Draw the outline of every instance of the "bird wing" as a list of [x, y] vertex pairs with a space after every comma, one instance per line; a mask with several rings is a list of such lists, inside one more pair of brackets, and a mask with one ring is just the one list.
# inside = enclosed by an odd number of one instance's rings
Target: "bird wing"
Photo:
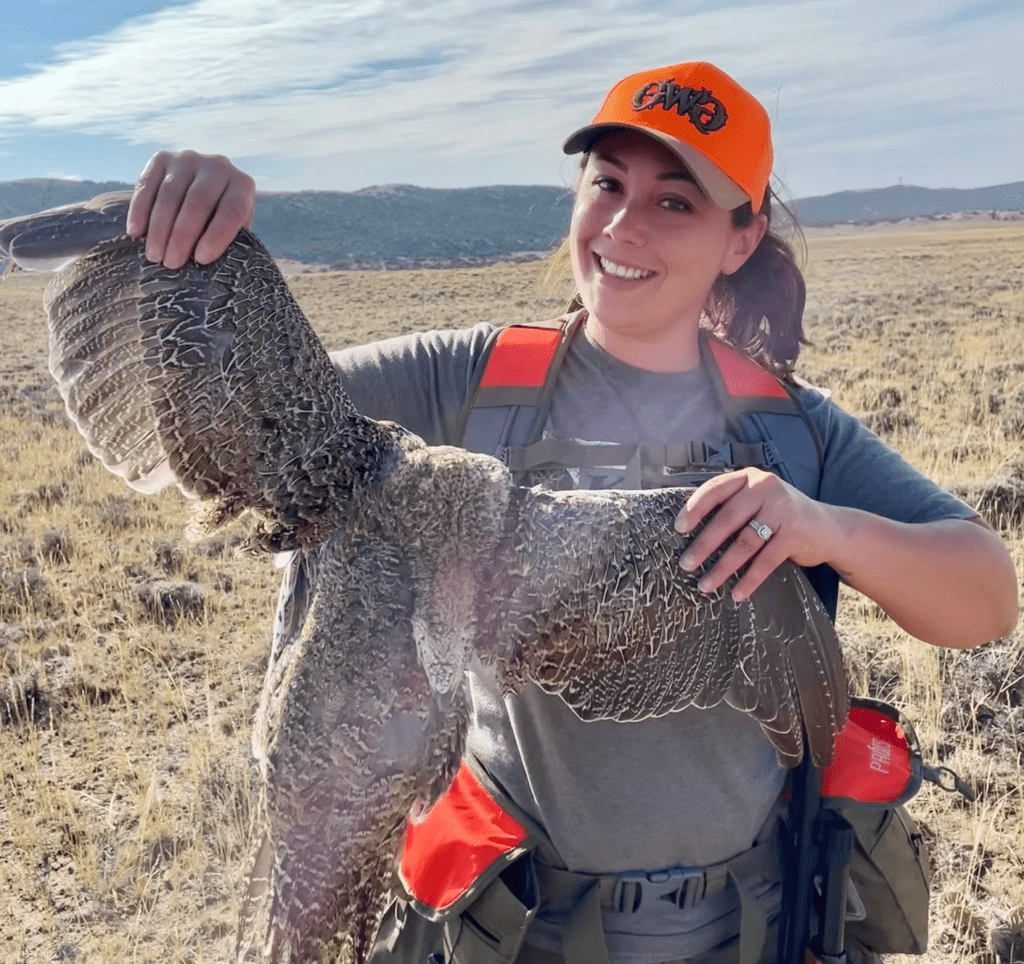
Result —
[[354, 476], [371, 472], [385, 450], [389, 432], [355, 414], [334, 368], [267, 251], [250, 232], [243, 230], [220, 259], [208, 266], [190, 262], [178, 271], [147, 261], [143, 243], [123, 234], [129, 194], [125, 192], [0, 223], [0, 247], [27, 266], [63, 264], [46, 291], [45, 305], [50, 327], [50, 366], [68, 410], [94, 454], [138, 491], [154, 492], [173, 482], [190, 497], [217, 500], [218, 523], [249, 507], [286, 526], [318, 523], [329, 508], [350, 497]]
[[[295, 554], [280, 601], [279, 630], [256, 724], [257, 757], [263, 756], [266, 781], [265, 840], [254, 865], [249, 894], [256, 902], [269, 890], [267, 958], [271, 961], [320, 959], [340, 942], [354, 941], [358, 961], [372, 935], [387, 887], [399, 837], [413, 802], [432, 803], [450, 780], [460, 755], [465, 713], [458, 690], [447, 705], [440, 706], [419, 662], [412, 624], [416, 594], [405, 548], [377, 532], [358, 529], [334, 535], [314, 550]], [[253, 919], [253, 908], [246, 907], [245, 918]]]
[[118, 191], [98, 195], [90, 200], [56, 207], [43, 212], [21, 216], [0, 221], [0, 251], [11, 258], [21, 268], [28, 271], [57, 271], [85, 254], [96, 245], [124, 232], [125, 219], [132, 192]]
[[524, 493], [510, 552], [512, 573], [502, 572], [502, 582], [515, 586], [510, 611], [503, 616], [513, 635], [507, 674], [510, 686], [530, 679], [544, 690], [559, 695], [582, 720], [640, 721], [691, 707], [708, 708], [723, 702], [755, 718], [776, 748], [781, 764], [792, 765], [802, 759], [804, 727], [816, 766], [831, 760], [833, 742], [848, 713], [848, 692], [838, 640], [829, 617], [800, 569], [787, 561], [747, 601], [734, 602], [729, 594], [736, 577], [711, 595], [700, 592], [695, 584], [716, 557], [695, 573], [684, 572], [678, 561], [691, 538], [675, 532], [674, 521], [689, 491], [676, 489], [641, 492], [548, 492], [536, 489]]

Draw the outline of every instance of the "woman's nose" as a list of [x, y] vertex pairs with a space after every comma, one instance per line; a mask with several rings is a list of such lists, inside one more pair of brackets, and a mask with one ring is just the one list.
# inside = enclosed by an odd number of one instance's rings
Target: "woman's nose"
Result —
[[642, 221], [634, 205], [624, 202], [618, 208], [608, 222], [605, 228], [605, 232], [610, 238], [628, 243], [639, 244], [644, 240], [644, 233]]

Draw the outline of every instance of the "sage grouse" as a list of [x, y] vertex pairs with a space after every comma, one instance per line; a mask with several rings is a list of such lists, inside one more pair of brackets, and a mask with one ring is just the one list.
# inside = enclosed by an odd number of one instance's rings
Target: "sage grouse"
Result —
[[218, 262], [170, 270], [146, 260], [142, 244], [123, 235], [128, 194], [107, 194], [94, 200], [0, 223], [0, 247], [23, 268], [60, 268], [46, 291], [51, 367], [67, 409], [94, 454], [133, 488], [150, 494], [172, 483], [202, 503], [202, 525], [214, 526], [248, 511], [257, 518], [252, 545], [270, 551], [294, 550], [283, 581], [270, 662], [252, 742], [262, 770], [263, 843], [255, 858], [247, 915], [259, 906], [258, 948], [270, 961], [319, 959], [326, 949], [349, 942], [353, 959], [364, 960], [408, 812], [435, 800], [455, 770], [466, 716], [460, 681], [472, 653], [493, 663], [508, 692], [530, 682], [565, 701], [583, 720], [635, 721], [724, 702], [756, 719], [787, 767], [802, 757], [804, 727], [814, 763], [826, 763], [849, 706], [839, 647], [829, 620], [799, 569], [785, 563], [747, 602], [734, 603], [726, 590], [705, 596], [677, 563], [689, 539], [672, 528], [686, 490], [556, 492], [515, 487], [501, 462], [452, 447], [430, 447], [394, 423], [371, 421], [355, 412], [330, 361], [263, 246], [244, 229]]

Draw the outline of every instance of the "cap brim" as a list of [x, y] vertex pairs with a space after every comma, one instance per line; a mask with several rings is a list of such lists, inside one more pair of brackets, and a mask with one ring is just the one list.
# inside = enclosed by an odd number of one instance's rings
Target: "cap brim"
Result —
[[615, 131], [627, 131], [645, 134], [657, 140], [678, 156], [693, 176], [698, 185], [717, 206], [729, 211], [748, 202], [755, 204], [743, 189], [695, 147], [670, 135], [638, 125], [614, 123], [588, 125], [574, 132], [563, 144], [563, 153], [572, 154], [588, 151], [600, 136]]

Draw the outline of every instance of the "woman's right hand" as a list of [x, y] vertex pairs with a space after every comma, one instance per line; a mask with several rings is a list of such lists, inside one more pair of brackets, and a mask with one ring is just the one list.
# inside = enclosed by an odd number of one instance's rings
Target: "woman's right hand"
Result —
[[220, 257], [242, 227], [251, 227], [255, 201], [255, 181], [221, 155], [204, 155], [191, 151], [174, 152], [160, 151], [152, 157], [139, 178], [127, 215], [127, 233], [134, 238], [146, 237], [146, 258], [172, 269], [181, 268], [191, 256], [199, 263], [207, 264]]

